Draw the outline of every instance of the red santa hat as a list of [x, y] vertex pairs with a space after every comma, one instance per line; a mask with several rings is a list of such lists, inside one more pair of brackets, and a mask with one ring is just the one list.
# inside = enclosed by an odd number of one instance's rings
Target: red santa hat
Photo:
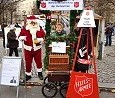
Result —
[[37, 22], [38, 19], [37, 18], [35, 15], [30, 15], [32, 16], [28, 15], [27, 18], [27, 22], [29, 23], [33, 22]]

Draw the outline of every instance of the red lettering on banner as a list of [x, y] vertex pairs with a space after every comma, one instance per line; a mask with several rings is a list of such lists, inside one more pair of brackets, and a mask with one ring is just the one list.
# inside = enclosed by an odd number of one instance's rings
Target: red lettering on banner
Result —
[[46, 3], [45, 2], [41, 2], [41, 6], [42, 8], [46, 8]]
[[77, 7], [75, 8], [79, 7], [79, 2], [74, 2], [74, 7]]
[[78, 76], [76, 75], [75, 83], [74, 88], [77, 93], [83, 97], [84, 96], [88, 96], [92, 94], [93, 92], [93, 78], [88, 78], [85, 76]]

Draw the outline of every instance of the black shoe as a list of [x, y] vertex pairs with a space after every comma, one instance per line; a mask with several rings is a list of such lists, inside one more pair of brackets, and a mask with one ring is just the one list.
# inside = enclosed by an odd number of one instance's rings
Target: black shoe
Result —
[[30, 78], [31, 80], [31, 76], [27, 75], [26, 76], [26, 80], [27, 82]]
[[40, 80], [43, 80], [43, 77], [42, 72], [38, 72], [38, 76]]
[[105, 44], [106, 47], [108, 44]]
[[111, 46], [111, 44], [108, 45]]

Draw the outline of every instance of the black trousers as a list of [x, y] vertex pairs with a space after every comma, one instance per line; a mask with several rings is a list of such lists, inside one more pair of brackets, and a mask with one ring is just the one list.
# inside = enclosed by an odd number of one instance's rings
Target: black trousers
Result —
[[12, 56], [13, 52], [15, 52], [15, 56], [18, 57], [19, 56], [18, 51], [18, 49], [16, 48], [9, 48], [9, 56]]
[[78, 72], [80, 71], [84, 73], [86, 73], [88, 71], [89, 67], [89, 66], [90, 65], [86, 64], [77, 63], [75, 66], [74, 70]]

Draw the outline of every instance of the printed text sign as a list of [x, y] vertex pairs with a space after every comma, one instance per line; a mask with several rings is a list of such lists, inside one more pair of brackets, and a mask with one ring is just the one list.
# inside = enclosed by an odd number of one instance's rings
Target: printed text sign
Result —
[[51, 1], [47, 0], [49, 1], [41, 1], [40, 8], [42, 10], [83, 10], [83, 0], [76, 0], [64, 1], [60, 2], [54, 1], [49, 0]]
[[83, 73], [77, 72], [73, 72], [72, 71], [70, 80], [67, 93], [67, 97], [65, 98], [99, 98], [98, 86], [97, 81], [97, 76], [95, 74]]
[[66, 42], [52, 42], [52, 52], [55, 53], [66, 53]]
[[84, 10], [78, 23], [77, 27], [96, 27], [94, 19], [93, 11], [91, 10]]
[[20, 75], [21, 63], [21, 57], [4, 57], [3, 60], [2, 68], [1, 73], [1, 79], [0, 84], [3, 85], [18, 86], [19, 84]]

